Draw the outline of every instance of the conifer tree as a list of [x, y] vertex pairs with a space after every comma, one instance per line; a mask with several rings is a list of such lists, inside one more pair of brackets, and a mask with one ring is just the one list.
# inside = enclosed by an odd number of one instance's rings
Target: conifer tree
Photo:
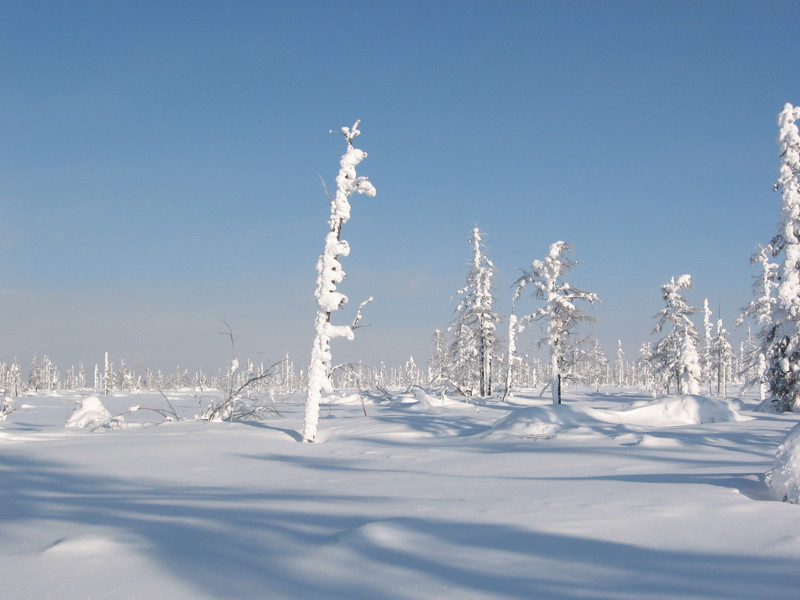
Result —
[[695, 326], [690, 317], [696, 311], [679, 292], [692, 289], [691, 275], [683, 275], [677, 278], [673, 277], [670, 281], [662, 286], [662, 293], [666, 306], [656, 315], [659, 319], [654, 332], [659, 333], [669, 328], [663, 338], [657, 343], [654, 357], [657, 362], [659, 372], [669, 389], [670, 382], [674, 380], [678, 394], [697, 394], [701, 375], [697, 348], [698, 336]]
[[508, 396], [512, 394], [512, 390], [522, 366], [522, 358], [518, 356], [516, 345], [517, 334], [522, 332], [525, 327], [525, 322], [519, 320], [516, 313], [516, 304], [520, 297], [523, 289], [527, 283], [527, 279], [520, 279], [515, 283], [512, 299], [511, 308], [508, 320], [507, 350], [506, 365], [506, 373], [504, 390], [502, 400], [505, 401]]
[[494, 308], [491, 280], [494, 273], [494, 265], [485, 253], [482, 233], [475, 227], [469, 240], [473, 251], [473, 255], [465, 286], [456, 292], [458, 303], [456, 309], [457, 315], [450, 328], [453, 333], [453, 340], [451, 346], [451, 380], [463, 391], [476, 389], [481, 397], [491, 396], [493, 383], [494, 351], [496, 340], [496, 329], [499, 317]]
[[[605, 381], [608, 373], [608, 361], [599, 341], [595, 338], [592, 344], [592, 348], [589, 355], [587, 379], [587, 382], [595, 387], [596, 391], [599, 392], [601, 384]], [[620, 346], [621, 349], [621, 341]]]
[[614, 367], [615, 373], [615, 382], [618, 387], [622, 387], [626, 384], [625, 377], [625, 356], [621, 340], [618, 340], [617, 354]]
[[346, 151], [340, 160], [340, 168], [336, 180], [337, 188], [334, 198], [330, 200], [329, 231], [325, 238], [324, 249], [317, 262], [317, 283], [315, 295], [317, 302], [317, 314], [315, 322], [315, 335], [308, 372], [309, 379], [305, 410], [305, 417], [302, 436], [304, 441], [312, 442], [316, 439], [319, 414], [319, 406], [323, 392], [330, 392], [333, 388], [331, 380], [331, 340], [341, 337], [353, 340], [355, 328], [361, 316], [361, 308], [366, 302], [360, 306], [352, 325], [332, 325], [331, 313], [344, 307], [348, 300], [347, 296], [336, 290], [336, 285], [344, 279], [345, 275], [339, 259], [349, 255], [350, 249], [348, 242], [341, 238], [342, 225], [350, 219], [350, 204], [348, 198], [354, 193], [362, 193], [371, 196], [376, 196], [376, 190], [367, 177], [356, 177], [356, 166], [367, 157], [367, 153], [354, 147], [353, 140], [361, 133], [358, 128], [360, 121], [356, 121], [352, 128], [344, 127], [340, 130], [331, 132], [343, 135], [347, 143]]
[[445, 371], [446, 365], [445, 340], [441, 330], [434, 329], [433, 343], [434, 347], [433, 352], [428, 362], [429, 384], [436, 385], [445, 381], [446, 377]]
[[712, 388], [712, 381], [715, 371], [712, 358], [712, 334], [713, 326], [711, 321], [712, 313], [710, 309], [708, 299], [706, 297], [703, 307], [703, 335], [700, 346], [701, 348], [701, 363], [702, 381], [704, 381], [710, 395]]
[[643, 343], [640, 349], [637, 364], [638, 378], [640, 383], [651, 393], [655, 396], [656, 390], [656, 384], [653, 370], [654, 360], [651, 343], [648, 341]]
[[774, 294], [775, 289], [778, 285], [778, 265], [772, 261], [774, 250], [771, 244], [764, 247], [759, 245], [750, 262], [760, 267], [760, 273], [756, 276], [752, 287], [754, 298], [742, 311], [736, 322], [736, 327], [740, 326], [748, 319], [758, 327], [756, 334], [759, 343], [753, 341], [750, 327], [748, 327], [748, 336], [743, 357], [742, 371], [746, 374], [745, 386], [758, 385], [760, 400], [765, 401], [770, 388], [767, 378], [767, 356], [770, 351], [771, 340], [773, 335], [773, 315], [777, 300]]
[[561, 404], [561, 385], [563, 377], [568, 374], [570, 360], [581, 340], [576, 338], [578, 327], [583, 322], [593, 320], [579, 309], [575, 302], [583, 301], [593, 304], [599, 300], [596, 294], [573, 287], [562, 279], [578, 264], [568, 256], [572, 253], [572, 246], [568, 242], [559, 241], [552, 244], [545, 259], [533, 261], [530, 270], [524, 271], [519, 281], [524, 280], [535, 285], [535, 296], [545, 301], [545, 306], [523, 318], [522, 323], [543, 320], [546, 334], [539, 343], [549, 346], [550, 354], [551, 393], [554, 405]]
[[800, 180], [800, 136], [796, 122], [800, 117], [800, 108], [787, 103], [778, 117], [779, 131], [778, 141], [780, 149], [780, 176], [773, 189], [781, 192], [781, 209], [777, 235], [773, 238], [772, 245], [775, 256], [783, 256], [779, 266], [773, 319], [764, 336], [762, 343], [767, 349], [767, 364], [765, 376], [770, 390], [772, 409], [778, 412], [795, 410], [800, 393]]
[[723, 327], [723, 323], [720, 318], [717, 322], [716, 333], [712, 341], [712, 352], [717, 391], [717, 395], [721, 395], [727, 399], [727, 386], [732, 363], [734, 356], [733, 348], [727, 339], [727, 330]]

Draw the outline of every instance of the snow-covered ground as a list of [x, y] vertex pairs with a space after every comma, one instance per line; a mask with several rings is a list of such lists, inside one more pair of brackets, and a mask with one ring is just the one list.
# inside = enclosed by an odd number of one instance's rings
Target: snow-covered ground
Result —
[[[800, 506], [774, 501], [762, 475], [772, 467], [777, 447], [800, 416], [753, 413], [753, 399], [745, 399], [738, 409], [700, 397], [653, 399], [615, 388], [599, 394], [567, 388], [564, 405], [554, 408], [534, 394], [520, 394], [509, 403], [488, 402], [477, 407], [415, 391], [390, 401], [368, 400], [364, 414], [359, 396], [342, 396], [322, 407], [317, 444], [298, 443], [303, 413], [301, 396], [275, 397], [281, 418], [259, 423], [213, 423], [190, 421], [109, 431], [64, 426], [81, 395], [24, 397], [0, 428], [0, 596], [5, 599], [195, 598], [447, 599], [737, 599], [796, 598], [800, 587]], [[132, 406], [164, 407], [158, 393], [101, 398], [112, 415]], [[189, 417], [198, 412], [197, 400], [189, 393], [169, 395], [178, 411]], [[155, 417], [142, 409], [125, 418], [128, 423]]]

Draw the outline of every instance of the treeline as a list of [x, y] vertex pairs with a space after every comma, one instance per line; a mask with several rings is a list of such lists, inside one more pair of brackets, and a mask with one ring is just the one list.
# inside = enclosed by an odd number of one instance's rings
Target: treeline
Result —
[[[179, 367], [170, 371], [139, 369], [126, 363], [123, 358], [113, 362], [106, 353], [104, 362], [87, 369], [82, 364], [62, 370], [46, 355], [35, 355], [24, 368], [18, 359], [0, 363], [0, 389], [3, 395], [47, 394], [62, 391], [84, 391], [107, 395], [117, 392], [131, 393], [157, 391], [226, 391], [262, 373], [269, 375], [253, 384], [256, 389], [292, 393], [307, 389], [307, 373], [287, 357], [273, 366], [247, 359], [234, 372], [230, 367], [220, 368], [212, 373], [201, 370], [192, 371]], [[649, 346], [645, 344], [637, 358], [627, 359], [620, 342], [615, 359], [609, 360], [596, 342], [583, 348], [575, 348], [579, 355], [569, 360], [573, 367], [565, 375], [562, 383], [566, 386], [581, 385], [594, 387], [598, 391], [607, 386], [645, 388], [655, 393], [660, 382], [655, 376]], [[452, 384], [442, 378], [441, 354], [435, 353], [421, 366], [411, 357], [403, 365], [348, 363], [334, 368], [332, 378], [335, 388], [342, 390], [406, 390], [417, 385], [439, 391], [457, 391]], [[758, 378], [757, 367], [748, 367], [749, 343], [745, 340], [736, 353], [724, 354], [722, 363], [709, 361], [703, 375], [702, 393], [726, 396], [726, 382], [741, 384]], [[514, 386], [541, 392], [553, 379], [549, 360], [525, 354], [514, 358]], [[498, 394], [505, 394], [505, 387], [498, 386]], [[505, 365], [504, 356], [499, 359]]]

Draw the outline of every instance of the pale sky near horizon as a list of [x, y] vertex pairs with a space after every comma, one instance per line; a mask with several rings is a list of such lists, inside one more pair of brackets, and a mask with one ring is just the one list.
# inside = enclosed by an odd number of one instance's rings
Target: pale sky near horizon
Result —
[[[452, 295], [464, 282], [470, 250], [467, 240], [475, 223], [485, 232], [490, 257], [497, 268], [497, 310], [507, 315], [515, 270], [544, 255], [552, 241], [571, 241], [579, 264], [570, 282], [599, 294], [597, 334], [611, 357], [620, 338], [630, 359], [649, 338], [661, 305], [660, 286], [671, 277], [690, 272], [696, 281], [688, 300], [699, 307], [706, 296], [731, 331], [737, 311], [750, 300], [752, 250], [773, 237], [778, 219], [776, 117], [785, 102], [800, 103], [795, 2], [480, 2], [461, 0], [385, 2], [4, 2], [0, 98], [0, 267], [1, 361], [48, 353], [60, 367], [101, 362], [104, 353], [149, 368], [218, 368], [230, 358], [222, 319], [233, 327], [240, 356], [274, 361], [288, 351], [299, 368], [307, 362], [313, 332], [315, 261], [321, 250], [328, 210], [320, 175], [332, 189], [344, 140], [327, 132], [362, 119], [357, 145], [370, 154], [358, 168], [378, 189], [376, 198], [356, 197], [344, 234], [352, 249], [341, 291], [350, 296], [350, 309], [335, 319], [346, 324], [360, 301], [374, 295], [355, 342], [335, 341], [334, 360], [399, 363], [409, 356], [424, 364], [434, 328], [445, 328], [453, 315]], [[532, 311], [537, 304], [530, 298], [519, 309]], [[527, 351], [536, 336], [531, 332], [521, 348]]]

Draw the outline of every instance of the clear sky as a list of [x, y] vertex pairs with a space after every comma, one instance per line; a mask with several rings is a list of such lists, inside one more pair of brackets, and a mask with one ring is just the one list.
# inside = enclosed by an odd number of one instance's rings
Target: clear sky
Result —
[[[332, 187], [345, 141], [327, 131], [363, 120], [357, 145], [370, 154], [358, 169], [376, 184], [377, 198], [356, 197], [344, 234], [353, 252], [343, 262], [349, 278], [338, 288], [351, 297], [351, 311], [336, 317], [347, 323], [360, 300], [374, 295], [355, 342], [335, 341], [334, 360], [399, 363], [412, 354], [420, 364], [430, 355], [432, 330], [446, 327], [453, 315], [452, 294], [464, 283], [470, 251], [467, 239], [475, 223], [483, 230], [496, 268], [497, 310], [507, 314], [515, 270], [542, 256], [556, 239], [572, 242], [579, 264], [570, 282], [599, 294], [597, 334], [611, 355], [619, 338], [632, 359], [653, 328], [663, 282], [684, 272], [694, 275], [693, 305], [707, 297], [729, 326], [750, 297], [752, 250], [772, 237], [778, 219], [776, 117], [785, 102], [800, 103], [796, 2], [680, 1], [661, 2], [406, 1], [179, 2], [51, 2], [27, 0], [0, 3], [0, 227], [0, 361], [47, 353], [60, 365], [102, 362], [103, 351], [149, 368], [217, 368], [230, 358], [221, 320], [232, 325], [240, 355], [275, 360], [288, 351], [299, 367], [306, 364], [313, 335], [315, 264], [327, 226], [328, 207], [319, 176]], [[533, 311], [533, 298], [519, 306]]]

